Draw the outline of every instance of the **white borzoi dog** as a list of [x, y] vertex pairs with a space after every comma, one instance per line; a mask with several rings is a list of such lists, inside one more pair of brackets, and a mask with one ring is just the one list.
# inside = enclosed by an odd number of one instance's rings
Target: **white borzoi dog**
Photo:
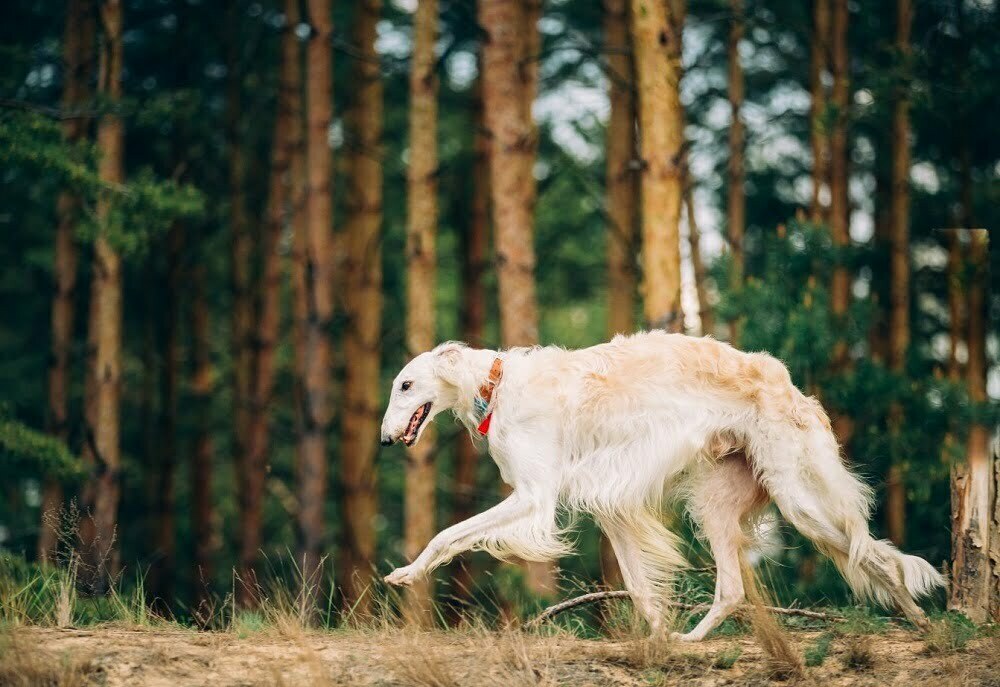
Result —
[[385, 577], [393, 585], [407, 585], [466, 550], [485, 550], [497, 556], [546, 561], [571, 552], [555, 521], [558, 508], [591, 513], [611, 541], [630, 595], [655, 632], [662, 628], [673, 573], [684, 565], [677, 537], [661, 524], [661, 503], [668, 491], [681, 495], [711, 550], [718, 569], [714, 602], [706, 616], [682, 640], [701, 640], [745, 600], [740, 561], [755, 515], [772, 500], [791, 524], [832, 559], [856, 593], [897, 607], [922, 629], [928, 622], [914, 599], [945, 583], [942, 577], [926, 560], [901, 553], [888, 542], [873, 539], [867, 527], [873, 492], [844, 466], [829, 421], [819, 402], [796, 389], [784, 364], [764, 353], [743, 353], [717, 340], [654, 332], [616, 337], [609, 343], [574, 351], [554, 347], [513, 349], [499, 352], [449, 342], [414, 358], [395, 379], [380, 433], [384, 446], [400, 439], [410, 447], [419, 440], [427, 421], [448, 408], [472, 431], [482, 430], [504, 480], [514, 491], [497, 505], [436, 535], [413, 562]]

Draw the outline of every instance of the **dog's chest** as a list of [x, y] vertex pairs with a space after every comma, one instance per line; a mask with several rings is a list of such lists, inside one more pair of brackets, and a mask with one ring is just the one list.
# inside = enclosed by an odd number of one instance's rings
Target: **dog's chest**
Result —
[[501, 478], [506, 484], [513, 485], [513, 479], [511, 455], [509, 443], [503, 435], [489, 436], [488, 453], [498, 467]]

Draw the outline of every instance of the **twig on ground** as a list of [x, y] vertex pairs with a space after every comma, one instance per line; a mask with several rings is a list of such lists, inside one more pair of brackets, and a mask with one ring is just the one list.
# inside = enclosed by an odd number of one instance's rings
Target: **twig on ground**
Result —
[[[537, 616], [527, 623], [525, 627], [535, 627], [549, 620], [555, 616], [567, 610], [583, 605], [609, 599], [631, 599], [629, 591], [620, 590], [589, 593], [575, 597], [548, 607]], [[831, 622], [844, 621], [844, 617], [823, 612], [797, 608], [770, 607], [766, 605], [765, 610], [779, 615], [796, 616]], [[710, 604], [694, 604], [672, 601], [667, 601], [669, 606], [683, 610], [696, 611], [701, 611], [710, 609]]]

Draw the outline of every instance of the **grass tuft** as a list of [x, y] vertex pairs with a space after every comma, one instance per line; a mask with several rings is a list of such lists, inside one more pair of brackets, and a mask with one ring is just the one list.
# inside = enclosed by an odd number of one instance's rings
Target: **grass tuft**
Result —
[[965, 650], [969, 642], [977, 636], [976, 626], [962, 614], [949, 612], [932, 619], [930, 628], [925, 637], [925, 650], [929, 655], [954, 653]]
[[727, 670], [732, 668], [742, 654], [742, 650], [740, 646], [735, 644], [725, 648], [716, 655], [712, 665], [714, 668]]
[[83, 687], [98, 670], [88, 657], [78, 654], [56, 654], [20, 637], [15, 629], [0, 635], [0, 686], [9, 687]]
[[834, 636], [833, 632], [824, 632], [806, 649], [804, 655], [806, 667], [817, 667], [823, 664], [828, 654], [832, 644]]
[[845, 667], [859, 672], [871, 670], [874, 666], [876, 661], [875, 653], [871, 650], [871, 642], [859, 636], [852, 636], [847, 640], [844, 654], [842, 659]]

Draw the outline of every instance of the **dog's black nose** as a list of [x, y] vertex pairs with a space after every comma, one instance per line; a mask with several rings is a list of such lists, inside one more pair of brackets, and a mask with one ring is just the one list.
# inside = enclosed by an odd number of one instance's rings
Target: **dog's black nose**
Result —
[[392, 438], [391, 437], [383, 436], [380, 441], [381, 445], [384, 446], [389, 446], [393, 444], [394, 443]]

